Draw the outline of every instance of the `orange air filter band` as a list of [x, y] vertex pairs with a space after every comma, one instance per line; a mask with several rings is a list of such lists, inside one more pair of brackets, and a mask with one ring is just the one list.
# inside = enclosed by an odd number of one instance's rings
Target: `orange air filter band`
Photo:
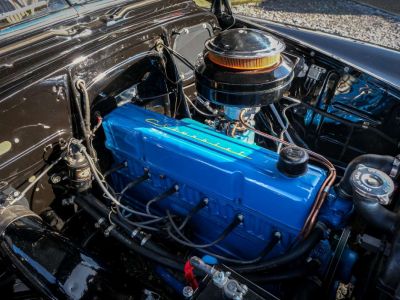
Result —
[[256, 70], [263, 69], [272, 68], [276, 66], [280, 63], [281, 57], [280, 53], [271, 56], [267, 56], [258, 58], [247, 58], [249, 59], [241, 58], [237, 58], [225, 57], [217, 55], [213, 53], [209, 52], [207, 57], [214, 63], [221, 66], [233, 69], [242, 70]]

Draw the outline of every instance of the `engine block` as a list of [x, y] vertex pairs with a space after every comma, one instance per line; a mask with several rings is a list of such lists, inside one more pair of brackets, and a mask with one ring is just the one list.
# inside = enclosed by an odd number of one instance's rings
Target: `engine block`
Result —
[[275, 232], [279, 231], [282, 236], [281, 242], [275, 247], [271, 255], [276, 255], [284, 252], [299, 233], [310, 211], [318, 191], [326, 177], [325, 171], [310, 164], [307, 172], [302, 176], [295, 178], [286, 177], [277, 170], [278, 154], [253, 144], [248, 144], [215, 131], [206, 125], [190, 119], [177, 120], [143, 109], [132, 104], [127, 104], [114, 110], [105, 118], [103, 123], [106, 136], [106, 146], [112, 153], [116, 163], [127, 162], [127, 167], [119, 170], [113, 174], [113, 184], [117, 192], [122, 190], [126, 185], [144, 174], [145, 170], [149, 172], [150, 178], [126, 192], [126, 197], [134, 207], [143, 209], [147, 202], [175, 185], [179, 186], [179, 190], [168, 198], [158, 201], [151, 206], [152, 212], [164, 215], [168, 208], [172, 213], [184, 217], [204, 198], [208, 198], [208, 205], [195, 213], [188, 224], [193, 230], [197, 243], [214, 241], [229, 225], [238, 214], [245, 218], [230, 234], [214, 247], [214, 251], [236, 257], [250, 259], [258, 256], [266, 246]]

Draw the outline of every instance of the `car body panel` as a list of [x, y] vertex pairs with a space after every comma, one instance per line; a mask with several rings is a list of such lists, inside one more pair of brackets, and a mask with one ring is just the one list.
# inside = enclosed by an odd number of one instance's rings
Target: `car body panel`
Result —
[[[92, 100], [114, 80], [123, 71], [135, 64], [137, 55], [154, 51], [155, 43], [162, 35], [170, 45], [174, 39], [174, 32], [204, 22], [217, 26], [217, 21], [215, 16], [199, 8], [190, 1], [158, 1], [156, 6], [153, 1], [139, 1], [140, 6], [131, 6], [124, 16], [119, 21], [103, 19], [105, 15], [111, 15], [128, 7], [115, 5], [110, 9], [113, 1], [101, 1], [104, 5], [100, 10], [92, 8], [97, 2], [74, 7], [81, 17], [75, 17], [70, 10], [68, 16], [59, 19], [57, 24], [50, 16], [43, 19], [43, 24], [36, 23], [38, 29], [27, 32], [21, 31], [13, 37], [16, 41], [34, 37], [51, 29], [75, 28], [75, 34], [63, 36], [49, 36], [41, 41], [23, 46], [0, 56], [0, 117], [2, 125], [0, 127], [0, 143], [4, 141], [11, 144], [11, 149], [0, 156], [0, 181], [7, 178], [15, 186], [23, 186], [26, 182], [13, 180], [17, 178], [28, 178], [40, 171], [43, 167], [47, 148], [58, 142], [60, 138], [67, 140], [77, 131], [71, 124], [74, 114], [74, 104], [69, 101], [75, 97], [70, 91], [74, 91], [73, 82], [76, 78], [83, 78], [88, 84], [90, 97]], [[46, 180], [41, 180], [30, 198], [41, 199], [52, 199], [47, 195], [41, 194], [45, 189], [48, 193], [50, 189]], [[37, 202], [34, 211], [41, 211], [48, 204]], [[9, 39], [0, 38], [0, 48], [10, 44]], [[18, 128], [17, 136], [11, 128]], [[126, 0], [117, 2], [127, 4]]]
[[261, 19], [249, 17], [239, 16], [238, 19], [250, 25], [259, 25], [270, 32], [290, 40], [301, 45], [314, 49], [342, 62], [362, 71], [374, 77], [383, 81], [396, 88], [400, 88], [400, 70], [398, 66], [400, 65], [400, 52], [386, 48], [351, 39], [311, 30], [268, 21]]

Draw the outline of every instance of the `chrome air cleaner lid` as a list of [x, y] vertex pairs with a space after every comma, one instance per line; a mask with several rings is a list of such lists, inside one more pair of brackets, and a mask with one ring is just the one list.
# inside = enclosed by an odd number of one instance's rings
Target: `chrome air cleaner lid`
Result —
[[215, 37], [208, 40], [205, 45], [207, 50], [215, 54], [227, 57], [240, 58], [252, 58], [270, 56], [283, 52], [285, 48], [285, 44], [280, 40], [262, 31], [254, 29], [230, 29], [232, 30], [223, 31]]

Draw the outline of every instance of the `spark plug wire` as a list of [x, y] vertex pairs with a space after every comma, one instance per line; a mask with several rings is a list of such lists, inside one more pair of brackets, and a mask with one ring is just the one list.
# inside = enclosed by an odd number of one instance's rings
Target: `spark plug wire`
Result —
[[307, 237], [310, 232], [313, 228], [315, 224], [320, 210], [327, 196], [330, 189], [333, 185], [335, 181], [336, 177], [336, 170], [334, 166], [328, 159], [321, 155], [315, 152], [308, 149], [303, 148], [291, 143], [263, 132], [247, 124], [244, 119], [245, 110], [241, 110], [239, 117], [239, 120], [243, 126], [257, 134], [263, 137], [284, 145], [287, 146], [293, 145], [302, 149], [309, 154], [311, 159], [320, 164], [324, 166], [328, 171], [328, 175], [321, 187], [318, 193], [315, 201], [301, 231], [300, 236], [304, 238]]

